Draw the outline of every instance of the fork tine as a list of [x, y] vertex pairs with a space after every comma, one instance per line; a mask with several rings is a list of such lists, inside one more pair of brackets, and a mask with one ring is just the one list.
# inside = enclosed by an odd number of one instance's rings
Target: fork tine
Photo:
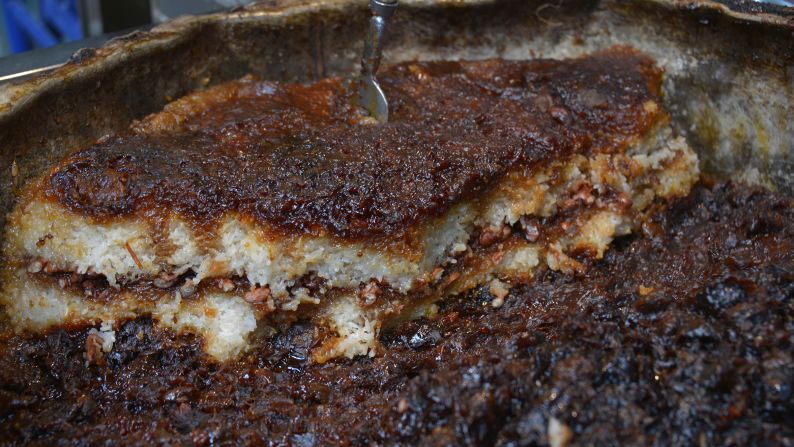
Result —
[[376, 79], [376, 73], [380, 64], [382, 53], [382, 38], [388, 19], [394, 12], [397, 6], [397, 0], [370, 0], [370, 7], [372, 14], [370, 25], [361, 60], [361, 75], [357, 83], [358, 93], [356, 99], [358, 105], [368, 111], [368, 113], [380, 123], [388, 122], [388, 101]]

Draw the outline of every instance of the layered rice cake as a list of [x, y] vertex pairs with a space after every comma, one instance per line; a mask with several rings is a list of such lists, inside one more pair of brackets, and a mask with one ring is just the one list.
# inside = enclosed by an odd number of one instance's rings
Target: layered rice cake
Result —
[[27, 186], [9, 219], [5, 241], [4, 289], [0, 298], [15, 330], [36, 332], [62, 325], [90, 325], [103, 350], [111, 349], [115, 329], [125, 321], [149, 314], [157, 325], [201, 336], [206, 353], [219, 361], [234, 358], [258, 341], [303, 320], [315, 325], [312, 359], [320, 363], [339, 356], [377, 355], [380, 330], [411, 317], [433, 317], [437, 301], [482, 286], [498, 299], [547, 268], [576, 275], [601, 258], [613, 239], [641, 228], [649, 210], [687, 193], [698, 178], [697, 158], [683, 139], [673, 134], [661, 98], [662, 73], [647, 56], [623, 47], [572, 60], [407, 62], [387, 68], [379, 77], [390, 104], [390, 122], [379, 125], [351, 104], [355, 89], [343, 78], [327, 78], [308, 84], [275, 83], [250, 76], [183, 97], [120, 132], [79, 149]]

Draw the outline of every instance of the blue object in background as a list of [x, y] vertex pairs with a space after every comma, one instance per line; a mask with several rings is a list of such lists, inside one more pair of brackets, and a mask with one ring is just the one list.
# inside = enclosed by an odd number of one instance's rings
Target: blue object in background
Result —
[[40, 0], [40, 13], [42, 21], [53, 29], [65, 41], [70, 41], [82, 39], [82, 30], [78, 10], [77, 12], [76, 0]]
[[82, 30], [75, 0], [39, 0], [40, 18], [36, 18], [21, 0], [0, 0], [5, 21], [7, 37], [12, 53], [24, 52], [34, 48], [42, 48], [51, 46], [64, 41], [76, 40], [82, 38]]

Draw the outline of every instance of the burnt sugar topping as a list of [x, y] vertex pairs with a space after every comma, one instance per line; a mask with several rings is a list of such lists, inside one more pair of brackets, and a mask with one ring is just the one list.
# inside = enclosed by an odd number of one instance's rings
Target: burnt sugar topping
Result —
[[659, 110], [661, 73], [650, 59], [628, 48], [615, 48], [573, 60], [425, 62], [404, 63], [385, 70], [379, 78], [391, 102], [390, 122], [384, 125], [372, 124], [350, 105], [351, 92], [341, 79], [325, 79], [309, 85], [283, 84], [246, 78], [179, 100], [178, 105], [143, 120], [125, 132], [107, 137], [65, 159], [45, 181], [45, 194], [74, 211], [100, 219], [175, 212], [200, 225], [210, 225], [226, 213], [239, 213], [264, 226], [291, 234], [326, 234], [345, 239], [396, 238], [425, 219], [443, 214], [452, 204], [478, 195], [513, 170], [579, 153], [620, 151], [649, 131], [664, 114]]

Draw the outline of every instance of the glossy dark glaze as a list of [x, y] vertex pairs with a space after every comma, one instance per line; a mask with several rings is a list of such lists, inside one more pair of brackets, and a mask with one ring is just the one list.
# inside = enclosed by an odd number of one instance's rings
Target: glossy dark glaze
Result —
[[474, 62], [433, 62], [397, 65], [384, 71], [380, 80], [391, 102], [391, 121], [385, 125], [357, 124], [362, 116], [349, 106], [349, 93], [339, 80], [324, 80], [310, 86], [276, 84], [249, 80], [238, 81], [240, 92], [236, 97], [193, 109], [179, 126], [154, 130], [145, 123], [134, 133], [110, 136], [68, 158], [45, 183], [46, 194], [76, 211], [102, 219], [130, 215], [156, 215], [174, 211], [199, 224], [211, 224], [224, 213], [239, 212], [266, 226], [290, 233], [320, 233], [350, 239], [395, 237], [429, 217], [438, 216], [456, 202], [483, 191], [509, 171], [578, 152], [623, 150], [627, 141], [644, 135], [663, 113], [643, 108], [648, 99], [659, 101], [660, 73], [649, 59], [623, 47], [577, 60], [516, 62], [497, 60]]
[[306, 360], [314, 336], [311, 325], [298, 325], [260, 345], [249, 357], [222, 366], [206, 361], [196, 339], [174, 337], [156, 329], [145, 319], [127, 323], [118, 332], [113, 351], [104, 356], [105, 366], [86, 366], [83, 355], [86, 330], [58, 330], [39, 338], [10, 337], [0, 341], [0, 443], [9, 445], [36, 444], [112, 445], [157, 444], [238, 445], [245, 444], [348, 445], [546, 445], [551, 416], [571, 428], [573, 444], [686, 445], [786, 445], [794, 440], [794, 344], [794, 202], [771, 192], [734, 185], [697, 188], [666, 211], [656, 213], [640, 234], [618, 240], [603, 260], [579, 278], [549, 273], [530, 285], [514, 289], [500, 309], [493, 309], [485, 291], [444, 302], [437, 320], [405, 323], [383, 336], [384, 355], [310, 365]]

